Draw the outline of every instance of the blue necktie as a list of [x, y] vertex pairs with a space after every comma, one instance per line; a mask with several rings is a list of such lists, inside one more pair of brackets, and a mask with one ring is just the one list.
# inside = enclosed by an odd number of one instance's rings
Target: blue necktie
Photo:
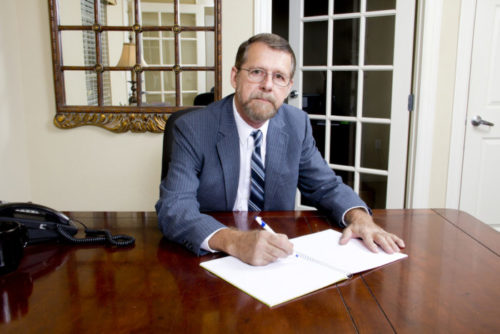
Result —
[[265, 174], [265, 170], [264, 165], [262, 161], [261, 155], [262, 133], [260, 130], [256, 130], [251, 134], [254, 139], [254, 150], [252, 154], [251, 161], [251, 170], [250, 195], [248, 203], [248, 211], [262, 211], [264, 207], [264, 196]]

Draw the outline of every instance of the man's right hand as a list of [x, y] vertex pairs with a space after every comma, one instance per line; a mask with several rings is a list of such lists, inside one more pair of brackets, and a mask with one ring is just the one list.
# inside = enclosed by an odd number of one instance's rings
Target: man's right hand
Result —
[[284, 234], [273, 234], [263, 230], [242, 231], [230, 228], [220, 230], [213, 235], [208, 242], [211, 249], [222, 251], [237, 258], [251, 265], [265, 265], [275, 261], [279, 258], [285, 258], [293, 253], [293, 245]]

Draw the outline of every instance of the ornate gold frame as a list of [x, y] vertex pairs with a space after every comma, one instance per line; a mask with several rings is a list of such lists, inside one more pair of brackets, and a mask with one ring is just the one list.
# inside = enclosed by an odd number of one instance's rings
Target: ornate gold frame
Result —
[[[214, 100], [221, 100], [221, 70], [222, 66], [221, 45], [221, 0], [214, 0], [214, 10], [215, 22], [213, 27], [179, 26], [176, 14], [176, 21], [174, 26], [140, 26], [139, 0], [134, 0], [135, 10], [135, 24], [131, 26], [103, 26], [96, 24], [89, 26], [71, 26], [59, 24], [58, 0], [48, 0], [50, 21], [54, 84], [56, 101], [56, 114], [53, 121], [58, 128], [69, 129], [86, 125], [98, 126], [116, 133], [130, 132], [149, 132], [160, 133], [164, 131], [165, 123], [170, 114], [181, 109], [192, 108], [192, 106], [180, 106], [179, 75], [182, 71], [214, 71], [215, 84], [214, 91]], [[129, 31], [135, 34], [137, 42], [136, 59], [141, 59], [142, 55], [140, 44], [142, 31], [171, 31], [175, 34], [176, 56], [176, 64], [172, 66], [147, 66], [141, 67], [140, 63], [132, 67], [103, 66], [100, 62], [93, 66], [65, 66], [62, 61], [61, 30], [94, 31], [96, 34], [96, 45], [98, 62], [100, 58], [100, 33], [104, 31]], [[178, 49], [178, 36], [183, 31], [214, 31], [214, 55], [215, 63], [213, 67], [193, 66], [187, 67], [179, 64]], [[143, 105], [141, 97], [141, 89], [142, 73], [145, 69], [155, 71], [174, 71], [176, 80], [176, 106], [168, 107], [149, 106]], [[102, 100], [102, 73], [106, 71], [134, 71], [137, 75], [137, 106], [104, 106]], [[64, 75], [64, 70], [96, 71], [98, 86], [98, 106], [74, 105], [66, 106]], [[179, 0], [174, 0], [174, 11], [178, 10]], [[99, 17], [99, 6], [95, 6], [95, 18]]]

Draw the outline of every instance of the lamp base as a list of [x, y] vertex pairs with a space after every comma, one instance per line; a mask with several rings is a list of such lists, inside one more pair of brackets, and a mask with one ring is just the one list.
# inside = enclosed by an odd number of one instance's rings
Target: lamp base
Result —
[[131, 93], [128, 101], [130, 105], [135, 104], [137, 104], [136, 84], [136, 82], [137, 81], [133, 80], [128, 82], [132, 83], [131, 84]]

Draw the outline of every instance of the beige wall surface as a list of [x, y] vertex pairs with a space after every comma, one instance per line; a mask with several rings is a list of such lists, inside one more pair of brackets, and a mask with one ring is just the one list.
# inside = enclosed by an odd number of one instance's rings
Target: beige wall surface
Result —
[[253, 24], [254, 20], [253, 15], [253, 0], [235, 0], [227, 1], [222, 1], [222, 52], [223, 56], [222, 61], [222, 76], [223, 86], [222, 88], [223, 96], [227, 95], [233, 92], [230, 81], [230, 72], [234, 62], [238, 47], [245, 40], [251, 37], [253, 34], [254, 29]]
[[[55, 111], [55, 101], [52, 74], [49, 19], [47, 1], [27, 0], [23, 1], [6, 1], [0, 13], [0, 98], [0, 201], [31, 201], [53, 207], [60, 210], [131, 211], [152, 211], [157, 198], [160, 174], [162, 135], [149, 133], [134, 133], [116, 134], [97, 127], [87, 126], [69, 130], [62, 130], [55, 127], [52, 122]], [[223, 95], [231, 93], [229, 74], [239, 43], [253, 34], [253, 0], [222, 1]]]
[[16, 2], [9, 1], [4, 3], [0, 12], [0, 139], [0, 201], [14, 201], [26, 199], [31, 193], [31, 186], [29, 168], [27, 133], [24, 103], [23, 85], [20, 79], [22, 68], [19, 58], [21, 47], [20, 40], [10, 35], [17, 23], [16, 10]]

